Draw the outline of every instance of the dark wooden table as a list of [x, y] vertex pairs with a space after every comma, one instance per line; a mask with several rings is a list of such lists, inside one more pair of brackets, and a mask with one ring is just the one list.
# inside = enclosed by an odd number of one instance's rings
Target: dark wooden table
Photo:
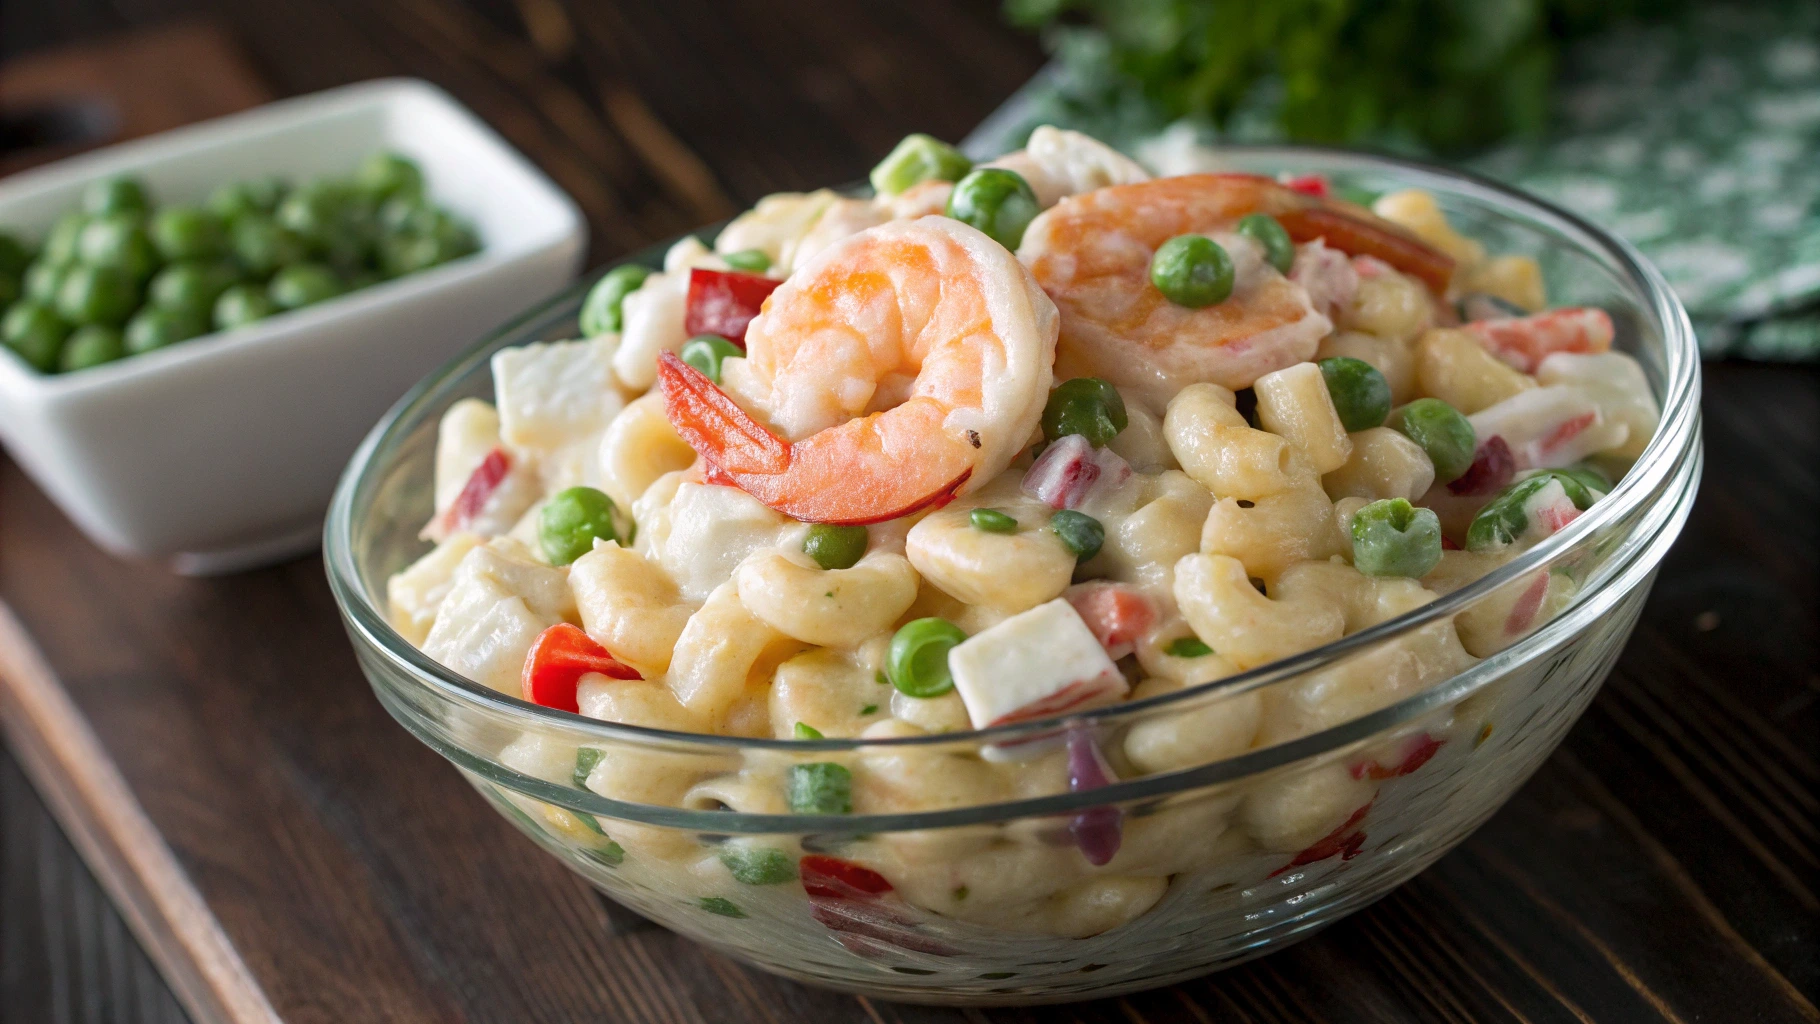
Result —
[[[985, 1021], [1820, 1021], [1820, 649], [1820, 371], [1722, 364], [1708, 369], [1706, 478], [1699, 503], [1610, 682], [1555, 756], [1500, 814], [1416, 881], [1308, 942], [1250, 965], [1169, 990], [1055, 1009], [964, 1012], [882, 1004], [783, 983], [709, 953], [606, 902], [538, 851], [384, 714], [356, 670], [316, 558], [236, 577], [194, 581], [108, 558], [86, 544], [11, 463], [0, 459], [0, 594], [127, 785], [120, 794], [140, 807], [226, 946], [215, 974], [169, 969], [171, 929], [125, 908], [200, 1019], [268, 1019], [230, 1007], [242, 981], [285, 1022], [410, 1021], [866, 1022]], [[597, 260], [724, 215], [768, 192], [853, 179], [908, 129], [959, 138], [1040, 65], [1037, 46], [1000, 25], [991, 4], [585, 0], [301, 0], [279, 3], [66, 0], [6, 7], [0, 57], [208, 9], [229, 25], [277, 93], [293, 94], [378, 75], [422, 75], [450, 89], [550, 172], [588, 212]], [[171, 1020], [172, 1012], [86, 879], [8, 762], [0, 766], [0, 1020]], [[84, 849], [101, 849], [69, 808], [95, 779], [48, 777], [42, 743], [17, 750]], [[60, 951], [79, 932], [120, 966], [105, 972]], [[23, 712], [11, 706], [8, 727], [21, 744]]]

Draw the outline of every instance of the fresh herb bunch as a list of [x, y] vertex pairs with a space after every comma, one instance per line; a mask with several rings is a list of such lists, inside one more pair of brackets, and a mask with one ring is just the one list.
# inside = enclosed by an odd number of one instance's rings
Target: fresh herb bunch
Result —
[[1021, 26], [1042, 31], [1069, 71], [1067, 103], [1085, 110], [1115, 111], [1127, 125], [1135, 109], [1159, 124], [1185, 117], [1203, 118], [1223, 127], [1252, 107], [1270, 111], [1279, 132], [1295, 140], [1332, 143], [1372, 142], [1454, 152], [1477, 147], [1513, 133], [1534, 133], [1544, 127], [1558, 44], [1624, 17], [1661, 14], [1674, 4], [1650, 0], [1006, 0], [1007, 16]]

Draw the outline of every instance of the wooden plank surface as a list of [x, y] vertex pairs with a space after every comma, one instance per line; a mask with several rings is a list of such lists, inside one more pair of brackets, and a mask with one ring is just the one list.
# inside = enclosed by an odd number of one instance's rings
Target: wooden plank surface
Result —
[[[811, 990], [745, 969], [614, 907], [544, 856], [384, 714], [358, 675], [316, 558], [224, 580], [182, 580], [154, 566], [115, 562], [87, 545], [10, 463], [0, 462], [0, 592], [130, 794], [264, 998], [283, 1021], [519, 1021], [1026, 1021], [1815, 1021], [1820, 979], [1820, 774], [1813, 737], [1820, 734], [1820, 517], [1820, 372], [1720, 365], [1708, 379], [1708, 470], [1701, 500], [1611, 681], [1556, 757], [1478, 834], [1410, 885], [1303, 945], [1227, 973], [1158, 992], [1052, 1010], [965, 1012], [889, 1005]], [[1035, 45], [997, 24], [992, 5], [944, 0], [893, 6], [781, 0], [770, 3], [391, 0], [306, 0], [263, 8], [220, 0], [215, 6], [282, 94], [383, 74], [422, 74], [451, 89], [548, 170], [588, 211], [597, 259], [678, 231], [773, 191], [853, 179], [907, 129], [959, 137], [1039, 65]], [[124, 27], [118, 8], [95, 0], [67, 0], [12, 16], [1, 47], [65, 41]], [[59, 777], [84, 770], [31, 738], [57, 729], [8, 714], [17, 753], [79, 839], [91, 806], [58, 804]], [[167, 961], [196, 954], [145, 929]], [[168, 0], [146, 0], [130, 9], [149, 21]]]

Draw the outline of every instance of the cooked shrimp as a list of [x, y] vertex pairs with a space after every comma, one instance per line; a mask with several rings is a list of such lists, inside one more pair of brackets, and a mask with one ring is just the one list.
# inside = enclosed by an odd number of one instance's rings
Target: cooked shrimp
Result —
[[770, 422], [772, 432], [695, 370], [669, 356], [659, 366], [667, 411], [680, 436], [726, 477], [773, 509], [803, 521], [858, 524], [892, 519], [986, 483], [1003, 471], [1036, 430], [1050, 387], [1058, 324], [1055, 307], [1015, 258], [981, 232], [948, 218], [934, 216], [873, 227], [830, 247], [773, 293], [747, 332], [747, 357], [722, 364], [727, 386]]
[[1436, 292], [1444, 291], [1453, 265], [1448, 258], [1407, 233], [1365, 212], [1298, 193], [1264, 177], [1233, 174], [1197, 174], [1101, 188], [1062, 200], [1031, 223], [1018, 254], [1061, 310], [1062, 327], [1057, 370], [1065, 376], [1091, 374], [1136, 391], [1159, 408], [1182, 387], [1203, 380], [1239, 390], [1259, 376], [1310, 358], [1333, 324], [1311, 305], [1308, 292], [1256, 258], [1254, 245], [1239, 236], [1219, 237], [1236, 262], [1235, 288], [1227, 301], [1196, 309], [1173, 304], [1149, 282], [1150, 259], [1165, 241], [1181, 234], [1222, 232], [1251, 212], [1275, 215], [1295, 242], [1318, 240], [1350, 254], [1374, 256], [1420, 279]]

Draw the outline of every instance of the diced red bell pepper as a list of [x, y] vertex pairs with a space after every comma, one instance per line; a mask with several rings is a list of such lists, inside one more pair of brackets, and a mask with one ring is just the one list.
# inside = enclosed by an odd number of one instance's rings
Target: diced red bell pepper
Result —
[[1131, 586], [1115, 583], [1095, 582], [1071, 588], [1065, 596], [1114, 661], [1131, 653], [1137, 640], [1153, 627], [1157, 618], [1155, 604], [1145, 595]]
[[892, 884], [877, 872], [847, 860], [813, 853], [801, 858], [797, 869], [810, 904], [811, 917], [834, 933], [835, 939], [855, 954], [870, 957], [882, 956], [892, 947], [941, 956], [958, 955], [959, 950], [924, 930], [917, 912], [894, 894]]
[[1330, 181], [1323, 175], [1315, 174], [1286, 176], [1281, 179], [1281, 183], [1291, 190], [1320, 199], [1328, 199], [1332, 195]]
[[640, 673], [618, 661], [602, 646], [574, 624], [560, 623], [546, 629], [533, 643], [526, 656], [521, 682], [523, 698], [531, 703], [579, 714], [577, 689], [581, 676], [590, 673], [598, 673], [615, 679], [642, 680]]
[[689, 335], [718, 334], [743, 348], [747, 326], [760, 312], [766, 299], [782, 282], [759, 275], [696, 268], [691, 270], [685, 317], [685, 330]]
[[799, 874], [806, 894], [812, 898], [842, 898], [853, 899], [880, 895], [893, 891], [891, 883], [877, 872], [853, 862], [821, 854], [809, 854], [799, 860]]

